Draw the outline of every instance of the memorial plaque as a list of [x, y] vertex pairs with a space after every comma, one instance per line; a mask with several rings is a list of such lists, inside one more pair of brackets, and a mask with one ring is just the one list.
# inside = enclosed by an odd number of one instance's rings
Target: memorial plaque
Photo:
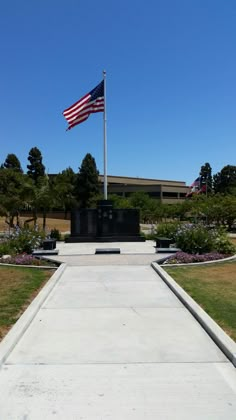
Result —
[[66, 238], [66, 242], [98, 242], [141, 241], [146, 240], [140, 236], [139, 219], [139, 209], [114, 209], [111, 201], [107, 200], [99, 201], [96, 209], [75, 209], [71, 211], [71, 233], [70, 237]]

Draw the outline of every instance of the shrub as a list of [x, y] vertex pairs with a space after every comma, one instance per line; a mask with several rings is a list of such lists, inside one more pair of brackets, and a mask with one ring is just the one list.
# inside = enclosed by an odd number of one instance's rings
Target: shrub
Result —
[[45, 236], [45, 234], [36, 230], [28, 228], [16, 228], [13, 233], [10, 233], [9, 237], [5, 241], [6, 245], [7, 244], [3, 254], [8, 254], [13, 255], [23, 253], [31, 254], [34, 249], [40, 247], [41, 243]]
[[214, 243], [215, 235], [212, 230], [208, 230], [206, 225], [201, 224], [185, 224], [180, 226], [176, 232], [175, 237], [176, 246], [184, 252], [192, 254], [203, 254], [214, 250]]
[[155, 240], [157, 235], [154, 233], [148, 233], [142, 232], [139, 234], [147, 240]]
[[219, 252], [225, 254], [233, 255], [236, 251], [236, 249], [235, 247], [229, 240], [227, 236], [227, 233], [221, 229], [218, 232], [218, 233], [215, 238], [214, 245], [214, 249]]
[[43, 234], [34, 230], [27, 229], [23, 229], [19, 231], [19, 233], [13, 239], [17, 253], [25, 253], [30, 254], [35, 249], [41, 246], [41, 243], [43, 239]]
[[61, 240], [61, 235], [59, 230], [55, 228], [53, 229], [52, 229], [50, 233], [50, 237], [55, 239], [59, 241]]
[[178, 222], [170, 222], [168, 223], [163, 223], [159, 224], [156, 228], [156, 236], [160, 236], [167, 237], [174, 240], [176, 232], [180, 227], [182, 225]]
[[230, 242], [228, 238], [225, 230], [221, 228], [213, 229], [206, 225], [201, 223], [197, 224], [185, 224], [179, 227], [175, 234], [175, 238], [176, 246], [184, 252], [191, 254], [203, 254], [208, 253], [214, 251], [223, 254], [228, 255], [232, 255], [235, 251], [234, 245]]
[[7, 254], [11, 255], [15, 252], [14, 251], [11, 246], [10, 242], [7, 240], [3, 240], [5, 241], [0, 242], [0, 257], [4, 255], [9, 255]]

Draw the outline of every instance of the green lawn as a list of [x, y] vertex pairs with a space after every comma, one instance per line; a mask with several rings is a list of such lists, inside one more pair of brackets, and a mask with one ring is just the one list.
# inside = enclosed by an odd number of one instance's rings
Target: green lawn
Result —
[[163, 267], [188, 294], [225, 330], [225, 332], [229, 335], [236, 341], [236, 261], [232, 262], [220, 263], [210, 265], [178, 267]]
[[49, 278], [51, 277], [54, 271], [34, 268], [12, 267], [8, 267], [0, 266], [0, 341], [10, 328], [16, 321]]

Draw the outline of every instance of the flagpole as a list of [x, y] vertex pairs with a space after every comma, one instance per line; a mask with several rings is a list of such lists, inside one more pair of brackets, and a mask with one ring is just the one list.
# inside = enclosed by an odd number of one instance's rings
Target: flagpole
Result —
[[107, 121], [106, 112], [106, 72], [104, 69], [103, 73], [104, 87], [104, 200], [107, 200], [107, 129], [106, 125]]

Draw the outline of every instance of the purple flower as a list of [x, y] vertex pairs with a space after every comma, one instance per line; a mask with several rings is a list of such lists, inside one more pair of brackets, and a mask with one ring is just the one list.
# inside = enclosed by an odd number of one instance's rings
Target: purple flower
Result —
[[47, 265], [48, 263], [44, 261], [38, 259], [32, 256], [25, 253], [14, 256], [12, 256], [8, 258], [3, 258], [5, 259], [0, 258], [0, 263], [10, 264], [23, 265], [33, 265], [38, 266], [43, 265]]
[[184, 264], [200, 262], [204, 262], [217, 260], [225, 258], [229, 256], [229, 255], [222, 254], [217, 252], [212, 252], [204, 254], [190, 254], [180, 251], [174, 255], [167, 259], [164, 264]]

